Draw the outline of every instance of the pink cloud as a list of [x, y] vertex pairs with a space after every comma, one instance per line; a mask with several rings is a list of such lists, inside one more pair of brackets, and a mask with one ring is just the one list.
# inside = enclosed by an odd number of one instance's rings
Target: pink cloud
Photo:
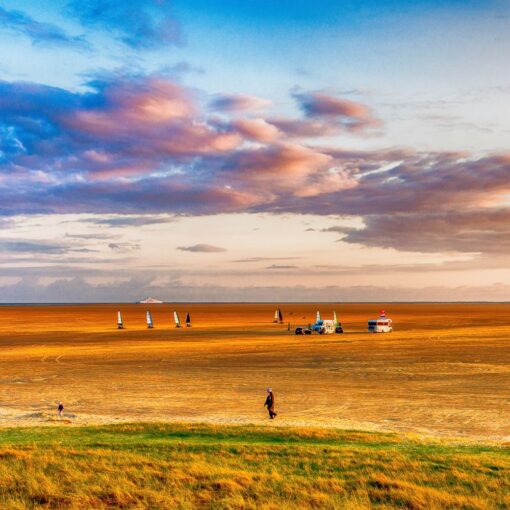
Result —
[[367, 128], [372, 128], [380, 126], [381, 122], [374, 115], [371, 109], [367, 106], [361, 103], [329, 95], [322, 92], [300, 92], [292, 94], [307, 118], [318, 119], [327, 119], [328, 123], [332, 122], [336, 122], [337, 124], [353, 131], [360, 131]]
[[62, 122], [71, 128], [89, 133], [93, 135], [106, 135], [128, 131], [140, 131], [147, 128], [154, 128], [177, 121], [192, 118], [196, 113], [191, 92], [178, 84], [166, 81], [159, 78], [150, 77], [146, 80], [118, 82], [107, 85], [103, 92], [103, 101], [95, 107], [77, 109], [62, 117]]
[[349, 171], [340, 169], [333, 168], [328, 171], [311, 176], [304, 187], [297, 189], [296, 196], [301, 197], [311, 197], [323, 194], [336, 192], [356, 187], [359, 183]]
[[237, 112], [255, 110], [261, 109], [271, 105], [271, 101], [254, 96], [237, 94], [216, 94], [209, 103], [210, 108], [213, 110], [225, 112]]
[[299, 102], [306, 115], [311, 117], [330, 116], [338, 116], [349, 117], [355, 119], [363, 120], [370, 119], [372, 115], [370, 110], [366, 105], [341, 98], [334, 97], [320, 92], [311, 92], [307, 93], [297, 93], [294, 96]]
[[263, 119], [259, 118], [255, 119], [239, 119], [232, 121], [233, 128], [243, 136], [249, 139], [261, 142], [270, 142], [279, 137], [280, 133], [277, 127]]
[[282, 178], [294, 178], [311, 174], [323, 168], [332, 160], [330, 156], [301, 145], [280, 143], [266, 147], [248, 149], [236, 152], [227, 163], [228, 167], [234, 167], [237, 175], [244, 179], [254, 180]]

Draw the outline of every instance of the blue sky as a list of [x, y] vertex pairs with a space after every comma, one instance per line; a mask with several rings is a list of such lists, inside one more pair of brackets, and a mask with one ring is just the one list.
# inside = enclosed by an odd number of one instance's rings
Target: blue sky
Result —
[[65, 0], [41, 2], [0, 0], [0, 186], [1, 190], [0, 285], [7, 302], [34, 297], [41, 301], [70, 300], [79, 294], [107, 301], [152, 292], [165, 299], [195, 299], [196, 289], [207, 284], [208, 299], [270, 299], [274, 293], [291, 299], [298, 285], [304, 301], [317, 285], [329, 287], [328, 299], [373, 299], [372, 276], [383, 269], [391, 276], [377, 287], [381, 299], [459, 299], [469, 289], [479, 289], [480, 299], [508, 299], [509, 266], [505, 256], [509, 246], [510, 161], [508, 147], [510, 100], [510, 4], [506, 1], [335, 2], [331, 1], [131, 1]]

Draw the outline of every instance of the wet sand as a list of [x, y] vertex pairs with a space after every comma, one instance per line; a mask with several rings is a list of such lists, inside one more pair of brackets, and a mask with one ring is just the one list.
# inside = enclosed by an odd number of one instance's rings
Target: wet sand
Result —
[[[272, 386], [276, 395], [277, 424], [381, 430], [460, 438], [510, 441], [510, 304], [383, 304], [396, 328], [392, 334], [367, 334], [365, 320], [377, 317], [381, 305], [363, 304], [337, 305], [281, 305], [286, 324], [272, 324], [275, 305], [162, 305], [5, 306], [0, 308], [0, 426], [54, 424], [86, 424], [128, 421], [200, 421], [225, 424], [269, 422], [263, 405], [266, 386]], [[345, 329], [344, 335], [294, 336], [293, 327], [314, 322], [317, 307], [327, 319], [335, 309]], [[175, 308], [183, 320], [187, 311], [191, 312], [194, 327], [175, 329], [172, 317]], [[54, 410], [59, 399], [66, 405], [66, 420], [57, 421]], [[144, 312], [149, 307], [153, 314], [155, 329], [146, 329]], [[122, 310], [126, 329], [116, 330], [116, 311]], [[286, 331], [290, 320], [292, 332]]]

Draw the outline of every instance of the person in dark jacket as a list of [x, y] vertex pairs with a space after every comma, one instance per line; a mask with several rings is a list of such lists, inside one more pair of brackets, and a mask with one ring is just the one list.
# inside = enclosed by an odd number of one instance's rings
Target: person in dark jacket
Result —
[[61, 417], [63, 416], [64, 406], [62, 402], [58, 402], [58, 408], [57, 406], [58, 416]]
[[277, 414], [274, 410], [274, 406], [275, 402], [274, 395], [271, 388], [267, 388], [267, 397], [264, 406], [267, 406], [269, 414], [270, 419], [276, 418]]

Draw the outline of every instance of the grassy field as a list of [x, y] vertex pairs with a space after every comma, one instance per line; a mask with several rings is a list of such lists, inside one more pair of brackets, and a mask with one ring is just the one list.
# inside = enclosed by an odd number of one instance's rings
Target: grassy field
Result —
[[506, 446], [466, 446], [418, 441], [393, 434], [341, 431], [330, 429], [269, 428], [253, 426], [229, 427], [183, 424], [126, 424], [100, 427], [43, 427], [4, 429], [0, 434], [0, 507], [7, 510], [33, 508], [70, 509], [134, 508], [171, 509], [218, 508], [227, 509], [378, 508], [445, 509], [490, 509], [510, 507], [510, 448]]

